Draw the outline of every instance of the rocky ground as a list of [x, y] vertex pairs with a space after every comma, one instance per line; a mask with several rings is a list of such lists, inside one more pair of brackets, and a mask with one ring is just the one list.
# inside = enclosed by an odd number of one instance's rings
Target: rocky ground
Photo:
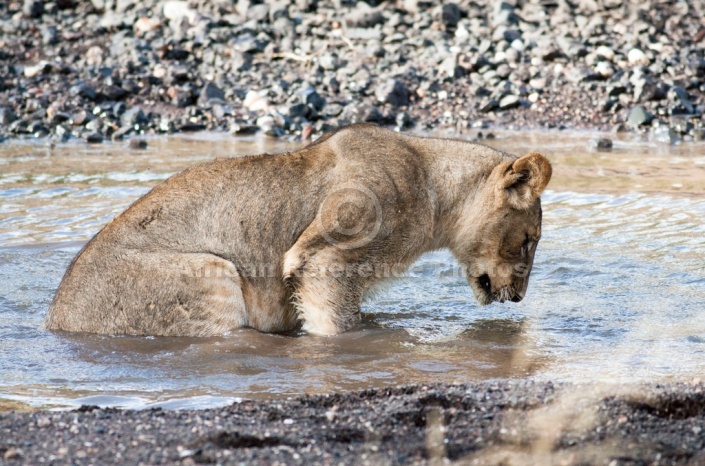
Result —
[[665, 144], [702, 138], [705, 101], [705, 5], [696, 0], [526, 0], [435, 2], [412, 0], [354, 2], [347, 0], [298, 0], [294, 1], [218, 0], [168, 1], [146, 0], [12, 0], [0, 2], [0, 138], [29, 135], [61, 141], [76, 138], [92, 142], [138, 134], [222, 129], [237, 134], [260, 132], [276, 137], [292, 135], [303, 139], [345, 123], [367, 121], [402, 128], [463, 130], [467, 128], [583, 128], [640, 131]]
[[431, 464], [536, 465], [564, 464], [616, 465], [705, 465], [705, 386], [701, 383], [612, 388], [585, 387], [521, 381], [454, 385], [415, 386], [264, 402], [244, 402], [220, 409], [197, 411], [126, 411], [88, 407], [68, 412], [0, 413], [0, 464], [202, 464], [348, 464], [352, 465]]

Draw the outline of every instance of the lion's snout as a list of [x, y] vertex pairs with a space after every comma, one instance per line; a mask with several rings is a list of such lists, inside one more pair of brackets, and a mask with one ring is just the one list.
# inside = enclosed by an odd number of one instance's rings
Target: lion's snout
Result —
[[495, 284], [492, 279], [488, 274], [484, 274], [474, 279], [475, 285], [473, 288], [479, 305], [486, 305], [495, 302], [503, 303], [509, 301], [516, 303], [520, 302], [524, 299], [525, 283], [514, 285], [516, 284], [507, 284], [495, 289]]

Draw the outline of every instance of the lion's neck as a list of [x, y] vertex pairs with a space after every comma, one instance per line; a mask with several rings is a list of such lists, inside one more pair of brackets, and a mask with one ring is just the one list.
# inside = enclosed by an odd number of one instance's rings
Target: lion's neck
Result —
[[503, 154], [484, 146], [463, 141], [438, 139], [424, 139], [419, 146], [429, 168], [429, 188], [435, 203], [434, 236], [431, 249], [452, 247], [453, 240], [452, 233], [456, 228], [466, 204], [476, 202], [476, 198], [481, 191], [489, 174], [496, 165], [504, 160]]

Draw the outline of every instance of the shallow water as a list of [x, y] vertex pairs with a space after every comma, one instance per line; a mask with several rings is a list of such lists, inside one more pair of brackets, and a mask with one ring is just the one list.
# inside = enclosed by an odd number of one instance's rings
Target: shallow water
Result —
[[527, 377], [576, 381], [621, 381], [688, 380], [705, 375], [705, 157], [702, 143], [670, 148], [634, 139], [616, 141], [613, 152], [597, 153], [587, 148], [595, 133], [503, 133], [487, 144], [520, 153], [540, 148], [554, 163], [555, 177], [544, 199], [544, 234], [538, 249], [528, 296], [523, 302], [478, 307], [449, 252], [428, 254], [375, 300], [365, 304], [363, 325], [349, 333], [329, 338], [269, 335], [246, 329], [221, 338], [155, 338], [57, 334], [40, 330], [47, 307], [68, 263], [84, 243], [108, 221], [160, 180], [190, 165], [217, 157], [292, 150], [300, 144], [212, 135], [151, 139], [148, 151], [130, 151], [120, 144], [96, 147], [71, 145], [54, 148], [28, 143], [0, 146], [0, 399], [18, 400], [34, 406], [106, 405], [136, 407], [195, 408], [222, 405], [239, 398], [268, 398], [418, 382], [467, 381], [503, 377]]

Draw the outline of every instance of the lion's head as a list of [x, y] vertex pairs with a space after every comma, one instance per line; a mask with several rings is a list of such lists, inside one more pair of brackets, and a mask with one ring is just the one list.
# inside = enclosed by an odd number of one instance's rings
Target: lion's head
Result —
[[542, 214], [540, 196], [550, 180], [552, 172], [551, 165], [545, 157], [537, 153], [531, 153], [512, 161], [503, 162], [494, 167], [483, 186], [465, 205], [453, 250], [462, 265], [467, 269], [466, 276], [478, 302], [483, 305], [496, 301], [521, 301], [526, 293], [537, 244], [541, 236]]

